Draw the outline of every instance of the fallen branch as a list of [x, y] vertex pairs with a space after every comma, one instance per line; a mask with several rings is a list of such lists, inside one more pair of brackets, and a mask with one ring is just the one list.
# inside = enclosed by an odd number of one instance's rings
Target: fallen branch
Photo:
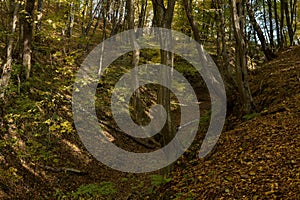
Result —
[[[154, 149], [158, 147], [160, 147], [160, 145], [155, 139], [151, 138], [142, 139], [131, 136], [132, 135], [125, 134], [128, 137], [133, 140], [137, 143], [149, 149]], [[101, 120], [98, 120], [100, 124], [107, 126], [108, 128], [120, 133], [124, 134], [125, 133], [123, 131], [116, 127], [114, 127], [107, 123]], [[147, 140], [151, 142], [152, 143], [154, 144], [149, 144], [151, 143], [144, 141]]]
[[87, 172], [72, 168], [62, 167], [57, 168], [43, 165], [37, 165], [40, 167], [46, 170], [51, 171], [57, 173], [61, 172], [68, 173], [72, 173], [80, 175], [84, 175], [88, 174]]

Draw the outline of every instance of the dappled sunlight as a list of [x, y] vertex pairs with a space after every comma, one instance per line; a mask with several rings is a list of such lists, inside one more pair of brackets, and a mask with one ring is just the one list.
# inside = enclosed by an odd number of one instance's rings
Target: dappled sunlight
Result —
[[299, 1], [294, 0], [268, 1], [242, 1], [182, 0], [87, 0], [81, 1], [43, 0], [0, 1], [0, 111], [0, 199], [75, 199], [125, 200], [237, 199], [299, 199], [300, 89], [300, 53], [299, 38], [300, 12]]
[[70, 151], [72, 155], [76, 156], [77, 157], [81, 160], [86, 164], [89, 164], [87, 163], [91, 162], [91, 160], [87, 154], [85, 153], [87, 152], [83, 152], [83, 150], [78, 147], [78, 146], [65, 139], [61, 139], [62, 143], [66, 145], [71, 151]]

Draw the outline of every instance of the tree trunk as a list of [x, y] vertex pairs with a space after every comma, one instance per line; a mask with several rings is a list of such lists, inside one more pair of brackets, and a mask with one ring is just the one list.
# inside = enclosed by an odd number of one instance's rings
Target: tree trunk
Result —
[[290, 45], [294, 45], [294, 37], [296, 29], [294, 26], [293, 28], [295, 20], [293, 19], [296, 19], [296, 10], [297, 0], [294, 0], [294, 2], [291, 0], [290, 3], [290, 10], [289, 8], [289, 4], [287, 0], [283, 0], [284, 9], [286, 18], [286, 20], [288, 31]]
[[[297, 4], [298, 6], [297, 0], [294, 0], [294, 1], [293, 5], [291, 0], [291, 20], [292, 24], [293, 38], [295, 34], [297, 29], [297, 22], [298, 24], [297, 19], [298, 15], [297, 8]], [[294, 45], [294, 40], [293, 43]]]
[[247, 114], [251, 112], [253, 102], [248, 81], [247, 63], [246, 56], [247, 58], [246, 52], [247, 52], [245, 43], [243, 29], [244, 31], [244, 24], [242, 20], [244, 19], [243, 13], [241, 8], [243, 4], [241, 3], [237, 3], [236, 0], [231, 0], [231, 4], [232, 20], [234, 29], [234, 33], [236, 40], [236, 62], [237, 83], [240, 96], [240, 102], [242, 106], [242, 110], [243, 114]]
[[[139, 88], [138, 72], [138, 68], [140, 57], [140, 53], [139, 46], [136, 40], [136, 34], [131, 34], [130, 36], [130, 40], [132, 47], [133, 51], [132, 60], [132, 67], [133, 69], [131, 75], [132, 83], [132, 87], [134, 88]], [[140, 97], [140, 93], [139, 89], [137, 89], [135, 93], [132, 98], [133, 100], [132, 106], [133, 108], [133, 119], [137, 122], [135, 123], [141, 124], [141, 117], [142, 119], [141, 113], [142, 111]], [[128, 18], [127, 16], [128, 22], [128, 26], [129, 30], [134, 30], [135, 26], [134, 25], [134, 21], [135, 17], [134, 12], [135, 14], [134, 5], [134, 0], [127, 0], [127, 8], [128, 8], [127, 12]]]
[[99, 75], [100, 77], [101, 73], [103, 66], [102, 67], [103, 63], [104, 50], [105, 48], [104, 41], [105, 41], [107, 37], [107, 32], [106, 34], [107, 28], [107, 13], [109, 9], [109, 4], [108, 6], [107, 2], [102, 5], [103, 12], [102, 10], [102, 14], [103, 21], [102, 36], [102, 41], [101, 50], [100, 59], [98, 75]]
[[252, 8], [249, 2], [246, 3], [246, 4], [250, 21], [250, 22], [255, 30], [261, 43], [262, 49], [267, 59], [270, 60], [276, 57], [272, 50], [267, 47], [266, 39], [265, 38], [263, 32], [260, 27], [255, 18], [255, 16], [252, 10]]
[[272, 7], [272, 1], [270, 0], [267, 1], [268, 5], [268, 9], [269, 19], [270, 35], [270, 42], [271, 48], [274, 48], [274, 36], [273, 32], [274, 32], [273, 26], [273, 22]]
[[[168, 88], [161, 86], [160, 85], [158, 93], [158, 104], [163, 105], [165, 109], [167, 116], [167, 120], [165, 125], [161, 131], [162, 138], [160, 142], [161, 146], [165, 146], [174, 138], [175, 134], [175, 128], [172, 122], [170, 102], [170, 92]], [[168, 0], [166, 8], [164, 4], [164, 0], [152, 0], [153, 9], [154, 13], [153, 25], [156, 27], [160, 27], [168, 29], [171, 29], [172, 22], [174, 13], [174, 9], [176, 0]], [[164, 85], [171, 86], [171, 68], [173, 65], [173, 53], [161, 50], [161, 64], [165, 65], [170, 66], [170, 68], [165, 70], [161, 70], [161, 80], [165, 81]], [[166, 46], [170, 47], [171, 39], [172, 37], [169, 35], [165, 35], [159, 32], [160, 36], [160, 41], [161, 47]], [[163, 169], [163, 174], [169, 174], [174, 165], [173, 164]]]
[[266, 34], [266, 37], [269, 41], [270, 37], [270, 31], [268, 29], [266, 15], [265, 1], [262, 1], [263, 9], [263, 23], [264, 21], [263, 25], [264, 29], [264, 33]]
[[20, 6], [19, 2], [14, 0], [10, 0], [9, 3], [10, 23], [10, 29], [11, 27], [10, 35], [8, 40], [7, 51], [7, 58], [6, 62], [3, 67], [2, 74], [0, 82], [0, 98], [3, 98], [4, 96], [5, 90], [9, 84], [10, 79], [11, 75], [12, 58], [13, 52], [13, 46], [15, 42], [14, 37], [16, 30], [18, 18], [19, 6]]
[[41, 31], [42, 23], [41, 19], [42, 21], [43, 11], [43, 0], [38, 0], [37, 11], [37, 20], [36, 29], [39, 33]]
[[277, 2], [278, 1], [274, 0], [274, 14], [276, 27], [277, 43], [277, 47], [280, 47], [282, 44], [280, 30], [279, 25], [279, 21], [277, 7]]
[[280, 12], [281, 16], [280, 21], [280, 30], [281, 38], [280, 36], [281, 40], [281, 46], [279, 47], [284, 48], [282, 47], [286, 46], [286, 40], [284, 32], [284, 11], [285, 13], [284, 8], [284, 0], [280, 0]]
[[193, 32], [194, 37], [195, 41], [196, 41], [200, 44], [201, 44], [200, 33], [197, 25], [192, 14], [192, 0], [186, 0], [184, 1], [183, 1], [187, 17]]
[[23, 45], [23, 65], [25, 68], [25, 73], [26, 79], [28, 79], [30, 75], [31, 67], [31, 61], [32, 51], [31, 47], [33, 32], [33, 14], [35, 1], [33, 0], [27, 0], [26, 3], [25, 8], [26, 14], [24, 20], [24, 29], [23, 38], [24, 36]]
[[112, 28], [110, 36], [116, 35], [118, 33], [120, 26], [120, 25], [122, 21], [123, 13], [122, 14], [123, 8], [122, 9], [123, 5], [123, 1], [117, 1], [119, 2], [115, 2], [114, 5], [113, 19], [111, 20], [112, 22]]
[[81, 25], [82, 33], [82, 37], [85, 38], [87, 36], [86, 31], [86, 24], [88, 8], [89, 1], [88, 0], [84, 0], [83, 6], [81, 14], [82, 14], [82, 18], [81, 21], [82, 19]]
[[75, 18], [74, 7], [74, 2], [70, 2], [69, 7], [68, 22], [67, 33], [67, 37], [70, 38], [72, 37], [73, 33], [74, 22]]
[[[85, 31], [85, 36], [87, 36], [88, 35], [91, 28], [94, 22], [94, 20], [96, 17], [99, 9], [101, 8], [102, 2], [98, 2], [98, 3], [95, 8], [96, 9], [90, 8], [92, 10], [88, 13], [90, 13], [89, 17], [90, 17], [88, 24], [87, 23], [84, 33]], [[74, 18], [74, 14], [73, 17]], [[72, 20], [74, 21], [74, 19]]]
[[293, 39], [294, 35], [291, 21], [289, 9], [287, 0], [283, 0], [284, 9], [286, 20], [288, 32], [290, 45], [293, 45]]
[[[139, 14], [138, 28], [143, 28], [145, 24], [146, 16], [147, 7], [148, 1], [146, 0], [142, 0], [141, 8], [141, 12]], [[137, 35], [137, 37], [141, 37], [143, 34], [142, 32], [138, 32]]]

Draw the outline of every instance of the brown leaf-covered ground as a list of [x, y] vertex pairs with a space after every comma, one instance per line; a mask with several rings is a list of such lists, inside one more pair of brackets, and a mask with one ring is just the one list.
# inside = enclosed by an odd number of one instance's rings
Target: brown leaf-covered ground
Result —
[[178, 167], [172, 176], [173, 180], [157, 192], [158, 199], [172, 199], [177, 197], [177, 199], [300, 199], [300, 58], [300, 47], [293, 47], [287, 49], [279, 54], [278, 58], [257, 69], [251, 73], [251, 87], [258, 112], [248, 116], [247, 121], [240, 121], [233, 129], [222, 134], [214, 152], [208, 158], [200, 159], [194, 156], [192, 160], [184, 159], [181, 161], [185, 163], [184, 168]]

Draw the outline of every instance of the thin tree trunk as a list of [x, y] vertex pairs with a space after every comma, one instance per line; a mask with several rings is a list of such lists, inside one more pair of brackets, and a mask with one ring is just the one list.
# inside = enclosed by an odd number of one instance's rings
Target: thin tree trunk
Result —
[[[133, 51], [132, 60], [132, 65], [133, 69], [131, 74], [132, 84], [133, 88], [139, 88], [138, 72], [138, 68], [140, 57], [140, 53], [139, 46], [136, 40], [136, 34], [132, 34], [130, 35], [130, 39], [132, 46]], [[139, 125], [141, 122], [141, 118], [140, 114], [142, 110], [141, 105], [140, 97], [140, 93], [139, 89], [137, 89], [133, 97], [133, 118]], [[128, 29], [134, 31], [135, 26], [134, 25], [134, 21], [135, 17], [134, 12], [135, 14], [134, 5], [134, 0], [127, 0], [128, 10], [127, 9], [128, 21]]]
[[10, 22], [10, 26], [11, 30], [10, 31], [10, 35], [8, 40], [7, 51], [7, 58], [6, 62], [3, 67], [2, 74], [0, 82], [0, 97], [3, 98], [5, 90], [9, 84], [10, 79], [11, 75], [12, 58], [13, 52], [13, 46], [15, 42], [14, 37], [16, 30], [17, 26], [18, 16], [19, 6], [20, 6], [19, 2], [14, 0], [10, 0], [9, 3]]
[[281, 40], [281, 48], [285, 46], [286, 46], [286, 41], [284, 31], [284, 11], [285, 13], [284, 8], [284, 0], [280, 0], [280, 12], [281, 16], [280, 21], [280, 30], [281, 38], [280, 36]]
[[270, 0], [267, 1], [268, 5], [268, 9], [269, 19], [270, 35], [270, 42], [271, 48], [274, 48], [274, 36], [273, 32], [274, 32], [273, 26], [273, 22], [272, 7], [272, 1]]
[[71, 38], [73, 34], [73, 30], [75, 17], [74, 8], [74, 2], [70, 2], [69, 7], [68, 25], [68, 29], [66, 30], [68, 30], [67, 35], [68, 38]]
[[86, 37], [87, 36], [86, 31], [86, 20], [87, 16], [88, 4], [89, 4], [88, 0], [84, 0], [83, 9], [81, 15], [82, 13], [82, 21], [81, 25], [82, 33], [82, 37]]
[[293, 45], [293, 39], [294, 35], [292, 26], [292, 22], [291, 21], [289, 9], [287, 0], [283, 0], [284, 9], [285, 13], [286, 20], [288, 31], [290, 45]]
[[296, 31], [296, 27], [297, 11], [296, 13], [297, 0], [294, 0], [294, 2], [291, 0], [289, 4], [287, 0], [284, 0], [284, 6], [286, 18], [287, 25], [289, 38], [290, 44], [290, 45], [294, 45], [294, 36]]
[[266, 40], [264, 36], [263, 32], [260, 27], [255, 18], [255, 16], [252, 10], [251, 6], [249, 2], [246, 3], [246, 4], [248, 12], [248, 17], [249, 15], [250, 22], [255, 30], [261, 43], [262, 49], [267, 59], [270, 60], [276, 57], [275, 55], [267, 46]]
[[43, 11], [43, 0], [38, 0], [37, 11], [37, 20], [36, 29], [39, 33], [41, 31], [42, 23], [41, 19], [42, 21]]
[[277, 0], [274, 0], [274, 11], [275, 21], [276, 27], [277, 43], [277, 47], [279, 47], [282, 45], [281, 42], [282, 44], [280, 31], [279, 24], [278, 14], [277, 7]]
[[194, 37], [195, 41], [196, 41], [200, 44], [201, 44], [200, 33], [197, 25], [192, 14], [192, 0], [185, 0], [187, 1], [183, 1], [186, 13], [188, 19], [193, 32]]
[[104, 49], [105, 48], [104, 41], [105, 41], [107, 37], [107, 32], [106, 34], [107, 28], [107, 11], [109, 10], [109, 6], [106, 1], [106, 3], [103, 5], [102, 6], [102, 10], [103, 8], [102, 15], [103, 21], [102, 36], [102, 40], [101, 51], [99, 67], [98, 75], [99, 75], [100, 77], [101, 73], [103, 67], [103, 63]]
[[26, 15], [24, 19], [24, 31], [23, 38], [24, 36], [23, 47], [23, 66], [25, 67], [26, 79], [28, 79], [30, 75], [31, 69], [32, 50], [31, 47], [33, 32], [33, 14], [35, 1], [33, 0], [27, 0], [26, 3], [25, 7]]
[[101, 17], [99, 16], [101, 16], [101, 12], [103, 11], [99, 10], [98, 9], [97, 16], [97, 20], [93, 30], [91, 38], [92, 36], [93, 38], [95, 34], [99, 25]]
[[265, 1], [262, 1], [263, 7], [263, 19], [264, 23], [263, 26], [265, 30], [264, 32], [266, 35], [266, 37], [269, 41], [270, 39], [270, 31], [268, 30], [267, 23], [266, 14]]
[[[162, 138], [160, 142], [161, 146], [167, 145], [173, 138], [175, 134], [175, 128], [172, 122], [170, 102], [170, 92], [168, 88], [161, 86], [160, 85], [158, 93], [158, 104], [163, 105], [165, 109], [167, 116], [167, 120], [165, 125], [161, 131]], [[171, 29], [172, 22], [174, 13], [175, 4], [176, 0], [168, 0], [166, 8], [164, 4], [164, 0], [152, 0], [153, 9], [154, 13], [153, 24], [156, 27], [163, 27], [161, 28]], [[163, 69], [161, 72], [161, 78], [164, 82], [165, 85], [170, 86], [171, 84], [171, 69], [173, 66], [173, 53], [161, 50], [161, 63], [171, 67], [168, 69]], [[160, 35], [160, 41], [161, 47], [165, 46], [170, 47], [171, 42], [171, 35], [164, 35], [163, 33], [159, 33]], [[163, 169], [163, 174], [166, 175], [171, 171], [174, 165], [173, 164]]]
[[[146, 14], [148, 1], [146, 0], [142, 0], [141, 8], [141, 12], [139, 14], [138, 28], [142, 28], [144, 27], [145, 22], [146, 18]], [[137, 37], [141, 37], [143, 34], [142, 32], [138, 32], [137, 35]], [[141, 30], [143, 29], [139, 29]]]
[[240, 102], [242, 106], [242, 110], [244, 114], [247, 114], [251, 112], [253, 102], [248, 81], [248, 77], [246, 55], [247, 50], [246, 49], [246, 45], [244, 39], [244, 32], [243, 34], [244, 26], [243, 28], [244, 23], [242, 21], [244, 17], [242, 14], [242, 8], [241, 10], [242, 3], [237, 3], [236, 0], [231, 0], [231, 7], [232, 15], [233, 21], [232, 19], [233, 24], [236, 41], [236, 58], [237, 80], [238, 88], [240, 96]]
[[221, 41], [222, 47], [221, 45], [222, 52], [221, 50], [222, 58], [222, 71], [224, 75], [225, 79], [225, 85], [228, 89], [229, 87], [231, 92], [232, 88], [236, 88], [236, 83], [232, 73], [231, 67], [229, 63], [229, 57], [227, 51], [226, 39], [225, 20], [225, 13], [224, 15], [225, 9], [225, 2], [222, 0], [218, 0], [218, 4], [220, 5], [219, 13], [220, 17], [220, 27], [221, 37]]
[[[293, 5], [291, 2], [291, 18], [292, 22], [293, 36], [295, 35], [297, 28], [297, 14], [298, 16], [297, 7], [298, 3], [297, 0], [294, 0], [294, 1]], [[293, 43], [294, 45], [294, 42]]]
[[93, 10], [89, 12], [93, 14], [90, 14], [90, 17], [89, 22], [86, 27], [84, 33], [85, 31], [85, 36], [87, 36], [88, 35], [91, 28], [93, 24], [94, 20], [96, 17], [98, 11], [101, 7], [102, 2], [100, 1], [99, 1], [95, 8], [96, 9], [90, 8]]

